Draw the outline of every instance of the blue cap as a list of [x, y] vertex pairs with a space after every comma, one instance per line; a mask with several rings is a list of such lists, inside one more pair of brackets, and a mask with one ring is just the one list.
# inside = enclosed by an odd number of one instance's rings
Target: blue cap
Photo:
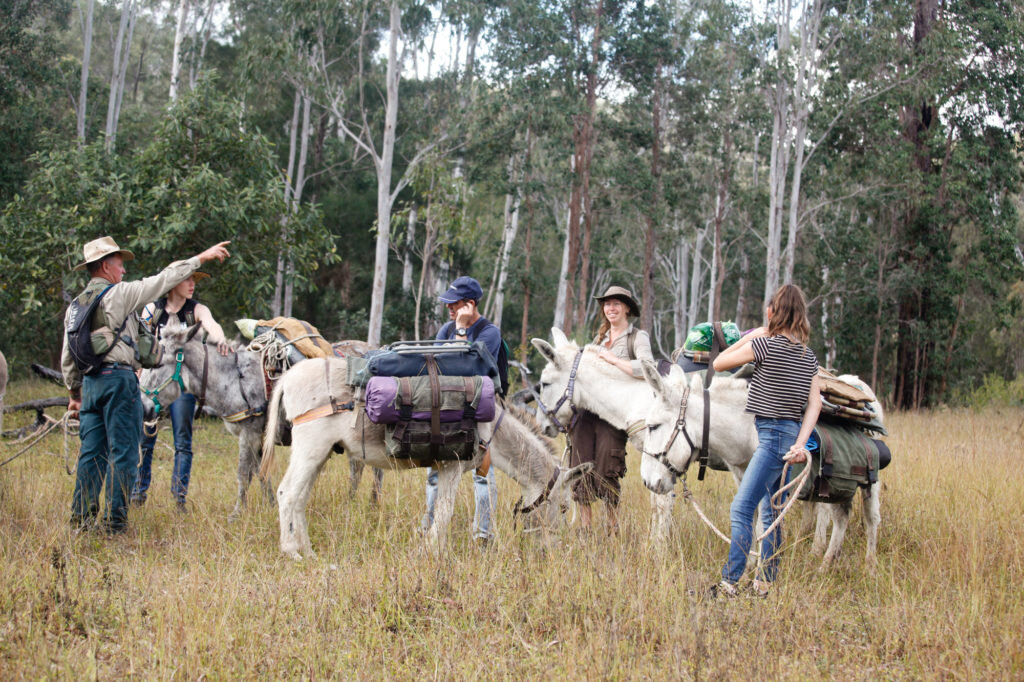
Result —
[[454, 303], [461, 300], [470, 300], [479, 301], [483, 296], [483, 292], [481, 286], [478, 281], [471, 277], [466, 276], [462, 276], [453, 281], [447, 291], [438, 297], [440, 301], [446, 304]]

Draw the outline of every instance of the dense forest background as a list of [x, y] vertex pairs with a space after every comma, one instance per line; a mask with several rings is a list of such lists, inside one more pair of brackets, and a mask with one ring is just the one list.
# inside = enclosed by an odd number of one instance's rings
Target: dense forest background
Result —
[[1021, 219], [1021, 134], [1024, 124], [1024, 8], [1008, 0], [783, 0], [751, 3], [720, 0], [512, 0], [504, 3], [463, 0], [10, 0], [0, 4], [0, 343], [17, 373], [30, 359], [56, 363], [62, 310], [86, 278], [72, 271], [84, 242], [107, 233], [137, 254], [128, 276], [142, 276], [221, 239], [231, 239], [234, 256], [197, 292], [221, 321], [284, 314], [311, 320], [329, 339], [364, 338], [377, 342], [432, 335], [444, 315], [435, 297], [455, 275], [472, 274], [485, 286], [484, 310], [524, 359], [530, 340], [556, 326], [587, 340], [596, 327], [594, 295], [615, 282], [637, 293], [657, 354], [670, 354], [693, 324], [712, 318], [737, 320], [742, 329], [759, 325], [765, 299], [780, 283], [794, 281], [808, 293], [814, 326], [812, 342], [823, 364], [867, 378], [893, 407], [913, 408], [964, 397], [981, 386], [1020, 385], [1024, 369], [1024, 232]]

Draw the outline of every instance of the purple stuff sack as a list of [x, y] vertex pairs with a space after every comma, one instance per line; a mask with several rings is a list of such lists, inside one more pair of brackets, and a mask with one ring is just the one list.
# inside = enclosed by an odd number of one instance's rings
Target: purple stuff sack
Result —
[[[443, 422], [458, 422], [463, 420], [465, 400], [465, 382], [467, 378], [474, 383], [475, 390], [471, 404], [474, 408], [474, 422], [491, 422], [495, 415], [495, 394], [494, 385], [490, 377], [455, 377], [441, 376], [442, 403], [445, 407], [457, 409], [441, 409], [439, 419]], [[365, 391], [365, 411], [370, 421], [376, 424], [395, 424], [401, 420], [402, 400], [400, 396], [400, 381], [409, 381], [421, 386], [429, 386], [429, 376], [414, 377], [402, 379], [395, 377], [373, 376], [367, 383]], [[413, 404], [412, 419], [416, 421], [429, 421], [431, 417], [429, 398], [426, 404]]]

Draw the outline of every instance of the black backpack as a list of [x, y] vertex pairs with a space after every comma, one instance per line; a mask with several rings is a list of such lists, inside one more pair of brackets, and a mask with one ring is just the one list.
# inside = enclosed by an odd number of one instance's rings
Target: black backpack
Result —
[[[99, 304], [105, 295], [114, 285], [110, 284], [97, 294], [95, 298], [87, 305], [82, 304], [79, 300], [82, 296], [73, 299], [70, 305], [70, 310], [67, 327], [68, 348], [75, 365], [83, 375], [90, 375], [98, 371], [106, 354], [110, 349], [101, 354], [96, 354], [93, 348], [91, 337], [92, 331], [92, 319]], [[111, 348], [115, 345], [127, 322], [127, 316], [115, 334]]]

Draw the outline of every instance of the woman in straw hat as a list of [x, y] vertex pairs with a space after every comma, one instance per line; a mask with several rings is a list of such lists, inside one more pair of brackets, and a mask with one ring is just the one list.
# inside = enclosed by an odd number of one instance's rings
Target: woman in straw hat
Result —
[[[618, 525], [616, 509], [620, 498], [620, 480], [626, 473], [625, 447], [627, 439], [627, 433], [610, 425], [591, 413], [582, 410], [571, 435], [570, 465], [575, 466], [584, 462], [594, 462], [593, 470], [579, 479], [573, 489], [573, 499], [579, 504], [581, 523], [584, 529], [590, 529], [592, 521], [591, 503], [596, 499], [603, 499], [608, 511], [609, 531], [616, 532]], [[601, 304], [601, 324], [593, 343], [601, 347], [599, 358], [632, 377], [642, 380], [641, 361], [654, 362], [649, 335], [629, 322], [629, 317], [639, 317], [639, 307], [629, 290], [619, 286], [611, 286], [600, 296], [596, 297]]]
[[[233, 350], [226, 338], [222, 327], [217, 323], [208, 307], [195, 300], [194, 295], [197, 283], [211, 276], [205, 272], [197, 271], [170, 290], [166, 296], [146, 306], [142, 318], [159, 338], [164, 327], [187, 328], [199, 323], [208, 335], [209, 341], [215, 344], [221, 355], [229, 355]], [[174, 461], [170, 487], [179, 511], [184, 511], [192, 464], [192, 441], [193, 423], [196, 406], [196, 396], [183, 392], [169, 407], [174, 441]], [[141, 444], [141, 458], [137, 475], [131, 495], [131, 503], [140, 506], [145, 503], [151, 480], [152, 461], [157, 435], [155, 428], [152, 434], [146, 433]]]

